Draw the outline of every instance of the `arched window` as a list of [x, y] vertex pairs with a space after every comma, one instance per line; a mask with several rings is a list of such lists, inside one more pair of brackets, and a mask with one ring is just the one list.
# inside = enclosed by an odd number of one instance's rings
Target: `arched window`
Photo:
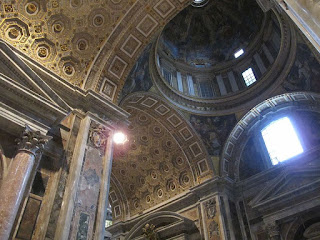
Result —
[[279, 163], [289, 159], [300, 154], [304, 151], [298, 136], [289, 118], [287, 117], [283, 117], [273, 121], [264, 128], [261, 131], [262, 136], [268, 152], [271, 161], [274, 166]]

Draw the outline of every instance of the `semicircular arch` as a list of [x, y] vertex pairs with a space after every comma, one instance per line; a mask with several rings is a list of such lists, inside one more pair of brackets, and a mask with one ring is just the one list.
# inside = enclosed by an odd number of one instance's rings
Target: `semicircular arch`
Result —
[[172, 201], [182, 194], [188, 193], [189, 189], [213, 177], [215, 174], [211, 159], [207, 151], [200, 138], [183, 116], [175, 110], [168, 104], [155, 94], [138, 92], [130, 95], [123, 100], [120, 105], [131, 114], [129, 120], [131, 123], [128, 128], [128, 141], [125, 145], [115, 146], [112, 173], [119, 182], [128, 201], [129, 219], [137, 216], [142, 213], [146, 213], [157, 206], [159, 207], [164, 202]]
[[[191, 3], [189, 0], [182, 0], [176, 1], [163, 0], [147, 2], [135, 1], [130, 8], [105, 41], [89, 70], [85, 82], [85, 89], [94, 89], [100, 92], [108, 98], [117, 102], [117, 97], [121, 91], [127, 76], [143, 50], [159, 31], [177, 14]], [[112, 87], [112, 93], [109, 92]]]
[[222, 159], [222, 163], [220, 167], [220, 171], [223, 176], [227, 176], [239, 182], [239, 170], [241, 155], [251, 131], [258, 123], [262, 121], [270, 115], [285, 109], [289, 111], [301, 109], [320, 112], [320, 94], [309, 92], [293, 92], [291, 93], [287, 93], [275, 96], [264, 101], [253, 108], [241, 119], [233, 129], [225, 143], [221, 159]]

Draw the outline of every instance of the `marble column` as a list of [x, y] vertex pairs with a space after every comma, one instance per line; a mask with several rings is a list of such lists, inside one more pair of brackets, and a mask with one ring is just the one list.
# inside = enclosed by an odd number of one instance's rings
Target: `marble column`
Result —
[[36, 157], [39, 159], [44, 146], [52, 137], [47, 136], [43, 136], [40, 132], [31, 130], [27, 125], [21, 137], [18, 141], [18, 151], [11, 164], [6, 178], [2, 184], [0, 191], [0, 239], [5, 240], [9, 239], [14, 226], [13, 225], [21, 203], [26, 195], [27, 188], [30, 176], [35, 165]]

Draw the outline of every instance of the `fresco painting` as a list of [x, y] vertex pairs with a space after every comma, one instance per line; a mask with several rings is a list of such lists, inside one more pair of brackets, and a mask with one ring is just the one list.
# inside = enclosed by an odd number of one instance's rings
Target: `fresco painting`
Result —
[[134, 92], [141, 91], [148, 91], [152, 86], [152, 81], [149, 72], [149, 57], [152, 44], [151, 42], [145, 49], [131, 71], [126, 81], [122, 91], [121, 93], [120, 100], [122, 99], [129, 94]]
[[299, 38], [299, 42], [297, 46], [296, 58], [290, 72], [287, 77], [283, 84], [283, 86], [286, 90], [290, 92], [295, 91], [307, 91], [320, 92], [320, 65], [316, 57], [306, 44], [304, 42], [300, 36]]
[[236, 119], [235, 115], [217, 116], [213, 117], [199, 116], [195, 115], [191, 115], [190, 120], [191, 124], [201, 137], [210, 155], [219, 156], [222, 150], [223, 145], [229, 134], [235, 125], [236, 123]]

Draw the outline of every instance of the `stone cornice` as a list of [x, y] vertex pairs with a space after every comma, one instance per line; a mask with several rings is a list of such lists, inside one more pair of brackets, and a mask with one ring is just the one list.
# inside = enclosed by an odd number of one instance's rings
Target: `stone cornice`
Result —
[[129, 114], [113, 103], [105, 98], [100, 94], [92, 90], [84, 90], [79, 87], [75, 86], [68, 82], [51, 73], [47, 72], [45, 68], [41, 66], [25, 56], [20, 56], [55, 92], [68, 104], [71, 110], [76, 110], [81, 111], [85, 113], [90, 112], [103, 120], [110, 120], [116, 122], [121, 122], [126, 125]]
[[208, 180], [194, 187], [180, 195], [175, 198], [169, 200], [150, 209], [149, 209], [141, 214], [134, 216], [129, 220], [128, 219], [125, 223], [121, 221], [112, 225], [112, 228], [129, 229], [142, 219], [148, 216], [157, 212], [162, 211], [178, 212], [189, 206], [196, 204], [203, 200], [211, 196], [228, 192], [229, 196], [234, 189], [234, 184], [232, 180], [228, 178], [215, 177]]
[[[67, 115], [68, 111], [57, 105], [53, 103], [53, 102], [34, 92], [20, 84], [0, 74], [0, 89], [1, 93], [0, 98], [2, 104], [11, 106], [9, 108], [14, 108], [18, 115], [23, 118], [34, 119], [36, 122], [33, 123], [39, 122], [39, 128], [48, 128], [53, 125], [58, 123]], [[26, 119], [27, 123], [29, 121]]]

